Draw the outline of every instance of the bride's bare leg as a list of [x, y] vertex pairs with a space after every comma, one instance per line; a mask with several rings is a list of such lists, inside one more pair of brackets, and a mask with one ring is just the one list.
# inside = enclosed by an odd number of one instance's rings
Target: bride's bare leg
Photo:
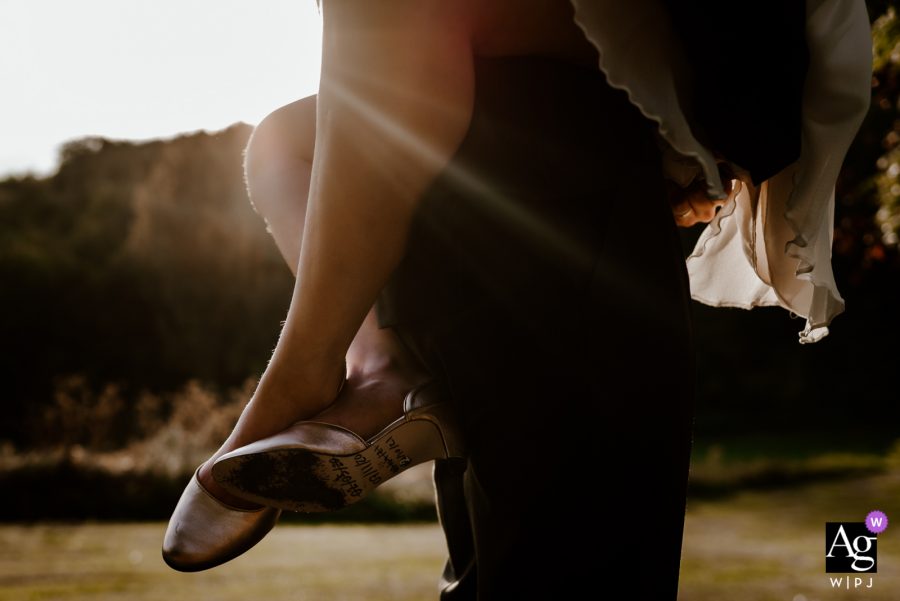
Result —
[[[263, 218], [289, 269], [296, 276], [306, 212], [315, 142], [316, 96], [310, 96], [283, 107], [269, 115], [255, 130], [247, 149], [245, 166], [249, 196], [256, 210]], [[377, 433], [373, 430], [401, 415], [402, 395], [426, 377], [416, 360], [407, 351], [390, 328], [380, 328], [373, 308], [367, 315], [346, 352], [347, 381], [337, 402], [329, 406], [321, 417], [349, 428], [363, 436]]]
[[412, 213], [422, 192], [448, 161], [464, 135], [471, 116], [472, 88], [471, 46], [452, 3], [409, 0], [374, 5], [347, 0], [324, 1], [323, 74], [316, 121], [316, 141], [294, 293], [286, 321], [271, 361], [236, 427], [217, 455], [280, 431], [292, 423], [320, 412], [334, 400], [345, 356], [385, 282], [401, 258]]

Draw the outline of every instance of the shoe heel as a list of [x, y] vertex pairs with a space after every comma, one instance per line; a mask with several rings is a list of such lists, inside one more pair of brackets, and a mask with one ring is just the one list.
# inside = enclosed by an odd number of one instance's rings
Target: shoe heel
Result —
[[425, 408], [410, 415], [410, 421], [427, 421], [433, 424], [441, 440], [442, 446], [440, 455], [430, 459], [441, 459], [460, 458], [464, 457], [464, 446], [453, 407], [446, 403], [441, 404]]
[[405, 413], [409, 421], [426, 420], [434, 424], [443, 443], [443, 454], [435, 459], [463, 458], [465, 454], [465, 447], [455, 410], [450, 403], [442, 400], [445, 396], [436, 383], [430, 383], [410, 393], [405, 402]]

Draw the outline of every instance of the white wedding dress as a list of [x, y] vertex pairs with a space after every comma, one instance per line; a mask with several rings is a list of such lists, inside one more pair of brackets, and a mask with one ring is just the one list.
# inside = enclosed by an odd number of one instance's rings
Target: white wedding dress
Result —
[[[872, 71], [871, 32], [864, 0], [806, 0], [807, 34], [810, 62], [803, 93], [801, 155], [796, 162], [755, 188], [746, 176], [738, 179], [725, 205], [704, 230], [687, 262], [693, 299], [716, 307], [780, 306], [806, 319], [806, 326], [800, 333], [800, 343], [813, 343], [826, 336], [832, 319], [844, 310], [844, 302], [837, 289], [831, 264], [834, 212], [834, 186], [845, 155], [869, 107]], [[684, 185], [700, 174], [705, 179], [711, 198], [726, 197], [713, 154], [695, 139], [676, 95], [676, 81], [687, 68], [660, 0], [573, 0], [576, 21], [600, 53], [600, 66], [612, 86], [623, 89], [645, 116], [659, 123], [659, 134], [665, 141], [664, 163], [668, 177]], [[736, 76], [734, 85], [753, 85]], [[757, 43], [765, 43], [766, 31], [760, 31]], [[737, 164], [734, 173], [743, 172]]]

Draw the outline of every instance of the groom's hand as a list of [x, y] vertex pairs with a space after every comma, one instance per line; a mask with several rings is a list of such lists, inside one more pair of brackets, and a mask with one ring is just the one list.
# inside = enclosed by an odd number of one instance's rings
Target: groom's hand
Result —
[[[714, 217], [718, 208], [724, 205], [727, 199], [708, 199], [706, 192], [706, 182], [701, 179], [697, 179], [685, 189], [673, 182], [667, 181], [667, 194], [677, 226], [690, 227], [700, 222], [709, 223]], [[726, 194], [730, 194], [732, 189], [732, 181], [733, 175], [721, 164], [720, 171]]]

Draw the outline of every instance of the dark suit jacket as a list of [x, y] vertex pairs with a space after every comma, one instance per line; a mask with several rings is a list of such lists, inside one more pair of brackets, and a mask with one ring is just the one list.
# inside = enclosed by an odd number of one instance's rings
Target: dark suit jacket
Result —
[[761, 183], [799, 158], [800, 148], [802, 91], [809, 60], [805, 32], [805, 0], [664, 0], [677, 35], [682, 42], [694, 75], [689, 91], [692, 98], [689, 107], [694, 135], [705, 145], [749, 171], [755, 183]]

